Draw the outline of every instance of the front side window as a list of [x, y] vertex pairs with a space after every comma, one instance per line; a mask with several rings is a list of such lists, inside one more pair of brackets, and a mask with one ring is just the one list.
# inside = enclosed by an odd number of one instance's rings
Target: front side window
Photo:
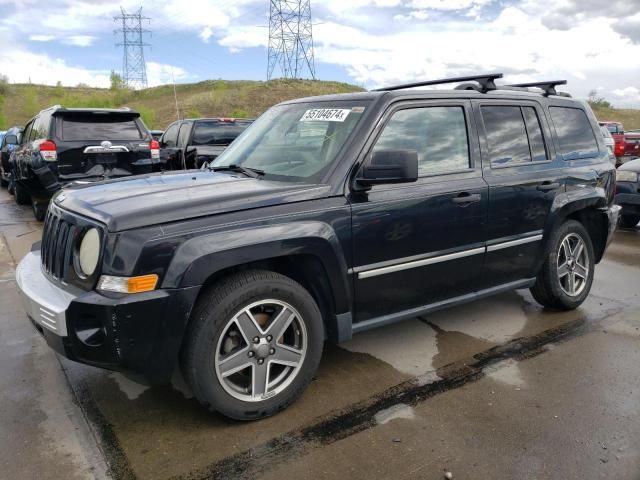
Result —
[[329, 172], [342, 148], [365, 112], [370, 101], [328, 102], [298, 103], [275, 106], [270, 109], [240, 135], [210, 166], [215, 167], [237, 165], [262, 170], [267, 178], [285, 181], [319, 182]]
[[460, 106], [435, 106], [406, 109], [395, 112], [384, 128], [374, 147], [373, 152], [385, 150], [414, 150], [418, 153], [419, 176], [425, 176], [461, 170], [470, 168], [470, 161], [468, 140], [464, 109]]
[[128, 116], [86, 113], [78, 114], [66, 114], [62, 117], [61, 128], [61, 137], [63, 140], [76, 141], [101, 141], [105, 140], [114, 141], [134, 141], [143, 139], [142, 133], [138, 127], [134, 117]]
[[599, 152], [597, 141], [588, 118], [582, 109], [566, 107], [550, 107], [549, 109], [553, 123], [555, 127], [560, 147], [560, 152], [565, 160], [572, 160], [586, 158], [592, 158], [598, 156]]
[[163, 142], [164, 146], [169, 147], [175, 147], [177, 144], [177, 140], [179, 124], [174, 123], [167, 129], [163, 136]]

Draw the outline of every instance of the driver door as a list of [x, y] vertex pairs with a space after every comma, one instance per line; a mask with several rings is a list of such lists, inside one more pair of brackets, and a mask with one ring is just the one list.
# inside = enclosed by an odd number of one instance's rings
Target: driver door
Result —
[[469, 101], [434, 101], [397, 105], [386, 117], [386, 123], [368, 152], [379, 150], [414, 150], [418, 152], [419, 178], [415, 183], [373, 186], [368, 192], [351, 192], [355, 295], [356, 309], [355, 322], [374, 320], [383, 323], [399, 318], [415, 316], [425, 306], [477, 291], [483, 261], [488, 199], [488, 187], [482, 177], [477, 138], [472, 126], [471, 106]]

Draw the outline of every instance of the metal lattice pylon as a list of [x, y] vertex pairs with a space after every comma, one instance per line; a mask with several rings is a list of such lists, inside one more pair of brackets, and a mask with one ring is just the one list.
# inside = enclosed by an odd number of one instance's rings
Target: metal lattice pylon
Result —
[[143, 88], [147, 87], [146, 65], [144, 55], [144, 47], [150, 45], [143, 42], [143, 36], [150, 31], [142, 28], [142, 24], [144, 20], [148, 21], [151, 19], [142, 16], [142, 7], [135, 14], [127, 13], [121, 6], [121, 15], [114, 17], [114, 21], [121, 23], [122, 27], [114, 32], [122, 34], [122, 42], [115, 45], [124, 47], [123, 58], [122, 76], [124, 84], [128, 87], [134, 89]]
[[311, 7], [310, 0], [270, 0], [269, 34], [267, 79], [272, 79], [275, 71], [278, 66], [283, 78], [302, 78], [304, 72], [307, 70], [313, 80], [315, 78], [314, 51], [312, 29]]

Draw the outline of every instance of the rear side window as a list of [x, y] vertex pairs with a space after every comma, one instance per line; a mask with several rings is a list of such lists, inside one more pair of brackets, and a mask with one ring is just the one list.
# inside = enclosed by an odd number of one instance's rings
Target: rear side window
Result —
[[490, 153], [491, 165], [505, 165], [527, 163], [531, 161], [531, 156], [523, 114], [519, 106], [483, 106], [481, 109]]
[[228, 145], [240, 135], [248, 125], [234, 122], [203, 121], [196, 123], [192, 141], [192, 145], [220, 145], [224, 146]]
[[61, 128], [61, 138], [65, 140], [74, 141], [82, 141], [86, 140], [97, 141], [109, 140], [110, 141], [133, 141], [143, 139], [143, 136], [135, 120], [135, 118], [121, 115], [88, 114], [84, 115], [66, 115], [62, 117]]
[[42, 111], [38, 116], [34, 122], [32, 128], [33, 140], [45, 139], [49, 137], [52, 114], [51, 110], [47, 111]]
[[566, 107], [550, 107], [549, 109], [553, 123], [555, 127], [560, 147], [560, 152], [565, 160], [571, 160], [596, 157], [599, 153], [597, 141], [588, 118], [582, 109]]
[[418, 155], [419, 176], [424, 176], [461, 170], [470, 168], [470, 160], [467, 131], [464, 110], [462, 106], [437, 106], [406, 109], [395, 112], [385, 127], [373, 148], [374, 152], [384, 150], [416, 150]]
[[523, 107], [522, 110], [525, 121], [530, 147], [532, 160], [535, 162], [539, 161], [543, 161], [547, 159], [547, 155], [539, 117], [534, 107]]

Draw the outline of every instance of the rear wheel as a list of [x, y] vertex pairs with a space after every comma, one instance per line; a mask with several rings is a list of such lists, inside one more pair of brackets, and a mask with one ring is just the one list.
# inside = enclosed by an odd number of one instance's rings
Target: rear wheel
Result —
[[184, 375], [200, 403], [229, 417], [240, 420], [256, 419], [272, 415], [285, 408], [299, 396], [311, 380], [318, 366], [323, 348], [324, 332], [320, 311], [312, 296], [298, 283], [289, 278], [274, 272], [255, 270], [234, 274], [204, 292], [195, 309], [186, 335], [181, 364]]
[[637, 226], [640, 221], [640, 215], [622, 215], [621, 218], [620, 223], [622, 227], [629, 229], [635, 228]]
[[588, 295], [593, 281], [595, 259], [592, 243], [588, 233], [582, 224], [574, 220], [569, 220], [554, 231], [550, 240], [551, 248], [533, 287], [531, 288], [531, 292], [535, 299], [546, 308], [561, 310], [572, 310], [582, 304]]
[[31, 196], [27, 189], [22, 185], [18, 182], [14, 182], [14, 188], [15, 200], [18, 205], [27, 205], [31, 203]]

